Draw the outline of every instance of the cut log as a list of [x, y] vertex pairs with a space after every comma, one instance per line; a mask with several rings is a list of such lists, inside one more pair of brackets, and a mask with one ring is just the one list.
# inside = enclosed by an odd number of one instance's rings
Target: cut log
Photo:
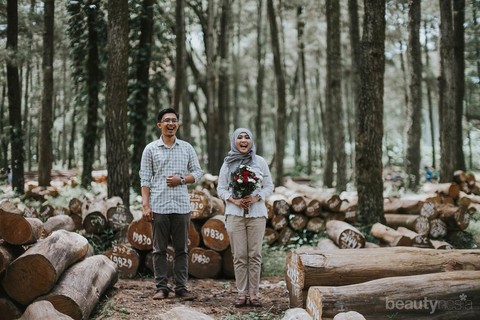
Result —
[[189, 190], [190, 201], [190, 205], [191, 211], [190, 210], [191, 219], [205, 219], [211, 217], [212, 213], [212, 207], [211, 198], [210, 194], [205, 191], [197, 190]]
[[15, 207], [15, 205], [8, 201], [5, 201], [0, 204], [0, 238], [2, 238], [8, 243], [16, 245], [25, 245], [35, 243], [43, 234], [43, 224], [41, 220], [37, 218], [27, 218], [23, 217], [22, 212]]
[[336, 250], [340, 249], [331, 239], [327, 238], [328, 239], [323, 239], [318, 242], [316, 249], [321, 250], [329, 251], [330, 250]]
[[412, 241], [412, 246], [422, 248], [433, 248], [433, 246], [430, 240], [427, 236], [423, 235], [420, 235], [413, 231], [404, 227], [398, 227], [397, 230], [399, 233], [410, 238]]
[[199, 231], [201, 228], [201, 226], [198, 227], [198, 230], [195, 223], [196, 220], [190, 220], [189, 226], [189, 230], [187, 244], [189, 252], [192, 248], [200, 246], [201, 238], [200, 232]]
[[289, 216], [289, 224], [292, 229], [296, 231], [304, 230], [307, 225], [309, 218], [304, 215], [299, 213], [297, 214], [293, 214]]
[[311, 199], [307, 198], [307, 205], [305, 210], [305, 214], [309, 217], [317, 217], [321, 215], [321, 206], [319, 201], [315, 199]]
[[18, 306], [11, 300], [5, 297], [0, 297], [0, 310], [1, 318], [5, 320], [10, 320], [19, 319], [19, 318], [22, 314], [22, 309]]
[[322, 208], [327, 211], [335, 212], [339, 211], [343, 200], [341, 199], [339, 195], [326, 191], [311, 187], [307, 185], [297, 183], [291, 179], [285, 179], [284, 185], [288, 188], [302, 194], [312, 199], [318, 200]]
[[136, 250], [125, 244], [114, 244], [111, 249], [105, 252], [104, 255], [106, 256], [116, 264], [118, 271], [120, 277], [125, 278], [132, 278], [136, 276], [139, 268], [140, 262], [140, 255]]
[[220, 254], [216, 251], [199, 247], [192, 249], [189, 254], [189, 260], [188, 271], [190, 275], [196, 278], [202, 279], [209, 278], [216, 278], [220, 275], [222, 268], [222, 258]]
[[439, 205], [437, 209], [439, 213], [439, 218], [445, 222], [449, 228], [462, 230], [466, 230], [469, 224], [470, 220], [470, 216], [468, 212], [465, 208], [448, 205]]
[[277, 215], [286, 215], [289, 213], [290, 209], [287, 198], [285, 196], [278, 194], [273, 194], [266, 199], [267, 205], [268, 205], [273, 209], [273, 213]]
[[105, 201], [101, 200], [97, 200], [89, 203], [86, 207], [86, 211], [82, 213], [83, 219], [82, 223], [84, 228], [87, 233], [92, 234], [99, 234], [107, 228], [107, 219], [106, 214], [107, 206]]
[[386, 319], [390, 314], [399, 319], [476, 319], [480, 313], [480, 271], [457, 271], [453, 272], [427, 274], [385, 278], [354, 285], [334, 287], [316, 286], [310, 288], [307, 300], [307, 310], [316, 319], [332, 319], [339, 311], [356, 310], [369, 319]]
[[235, 276], [234, 268], [233, 257], [231, 250], [231, 246], [221, 253], [222, 257], [222, 272], [225, 277], [233, 279]]
[[335, 220], [331, 220], [326, 223], [327, 235], [328, 233], [329, 238], [335, 242], [339, 248], [343, 249], [350, 248], [350, 249], [363, 248], [365, 245], [365, 239], [362, 233], [357, 229], [348, 223], [341, 221]]
[[416, 219], [415, 224], [413, 230], [419, 234], [424, 235], [428, 235], [430, 230], [430, 222], [427, 217], [420, 216]]
[[459, 197], [460, 189], [459, 185], [455, 183], [439, 183], [441, 184], [426, 183], [423, 187], [423, 191], [427, 193], [436, 193], [445, 196], [452, 197], [450, 198], [456, 199]]
[[69, 202], [68, 208], [69, 208], [71, 214], [75, 214], [81, 216], [82, 214], [82, 201], [77, 198], [72, 198]]
[[284, 318], [283, 316], [282, 320], [312, 320], [313, 318], [309, 315], [305, 309], [301, 308], [291, 308], [293, 309], [288, 309], [285, 313]]
[[452, 245], [444, 241], [436, 240], [430, 240], [432, 244], [435, 249], [444, 250], [453, 250], [454, 248]]
[[[386, 225], [387, 225], [392, 228], [404, 227], [408, 229], [414, 230], [416, 225], [416, 221], [419, 217], [419, 215], [399, 214], [392, 214], [394, 213], [389, 214], [385, 213], [384, 216], [386, 220]], [[425, 216], [421, 218], [425, 219]], [[428, 229], [427, 232], [428, 234]]]
[[406, 198], [390, 198], [384, 200], [384, 213], [390, 213], [419, 214], [423, 205], [423, 202], [415, 199], [411, 200]]
[[[1, 243], [4, 241], [0, 240], [0, 280], [2, 275], [2, 274], [8, 267], [11, 263], [13, 261], [19, 256], [25, 252], [25, 251], [22, 246], [16, 246], [10, 245], [7, 243]], [[1, 297], [1, 293], [0, 291], [0, 295]]]
[[221, 199], [217, 197], [213, 196], [211, 197], [212, 211], [212, 216], [219, 215], [224, 215], [225, 213], [225, 202]]
[[380, 223], [375, 223], [372, 227], [370, 231], [372, 235], [378, 239], [384, 244], [391, 247], [402, 246], [412, 246], [412, 239], [400, 233], [396, 230]]
[[100, 299], [104, 292], [115, 284], [118, 278], [117, 267], [110, 259], [103, 255], [95, 255], [75, 264], [65, 271], [61, 278], [51, 292], [46, 295], [39, 298], [39, 300], [45, 300], [51, 302], [57, 310], [77, 320], [88, 319], [92, 311]]
[[207, 220], [202, 226], [201, 231], [203, 242], [205, 246], [213, 250], [220, 252], [228, 248], [229, 244], [229, 237], [225, 227], [225, 216], [221, 215], [217, 215]]
[[447, 234], [447, 226], [445, 222], [439, 219], [435, 219], [430, 222], [430, 227], [429, 236], [434, 239], [441, 238], [445, 237]]
[[432, 202], [424, 202], [420, 212], [420, 215], [427, 218], [427, 219], [432, 220], [438, 217], [439, 214], [436, 207], [437, 205], [436, 203]]
[[306, 229], [311, 232], [318, 233], [321, 231], [323, 231], [325, 228], [325, 224], [323, 219], [319, 217], [315, 217], [310, 219], [309, 218], [307, 225], [306, 224]]
[[301, 213], [306, 209], [307, 205], [306, 199], [305, 199], [304, 195], [293, 190], [291, 190], [283, 186], [278, 186], [280, 187], [275, 188], [275, 193], [284, 195], [287, 199], [287, 203], [289, 204], [291, 210], [295, 213]]
[[70, 216], [66, 215], [58, 215], [48, 218], [47, 220], [43, 225], [43, 227], [45, 231], [45, 235], [49, 235], [54, 231], [59, 230], [74, 231], [75, 229], [75, 224], [73, 220]]
[[271, 228], [267, 227], [265, 230], [264, 241], [269, 245], [273, 245], [277, 240], [279, 236], [278, 232]]
[[326, 251], [316, 250], [295, 250], [287, 253], [286, 262], [286, 279], [291, 307], [304, 307], [305, 300], [301, 294], [311, 286], [339, 286], [360, 283], [384, 277], [389, 277], [440, 272], [454, 270], [480, 270], [480, 250], [444, 250], [426, 249], [411, 247], [393, 247], [391, 248], [367, 248], [360, 250], [350, 249]]
[[284, 228], [288, 225], [288, 220], [286, 215], [280, 214], [274, 214], [270, 220], [270, 222], [274, 230], [280, 230]]
[[294, 232], [289, 226], [285, 227], [279, 232], [279, 237], [277, 241], [279, 245], [284, 246], [288, 244], [292, 243], [292, 239], [295, 233]]
[[128, 228], [127, 235], [127, 239], [133, 248], [144, 251], [152, 250], [153, 246], [153, 236], [152, 223], [142, 218], [131, 222]]
[[120, 203], [119, 205], [113, 206], [108, 208], [106, 213], [108, 226], [115, 231], [121, 230], [129, 225], [133, 220], [133, 216], [129, 209]]
[[43, 219], [47, 219], [54, 216], [55, 214], [55, 210], [53, 206], [49, 204], [44, 204], [46, 205], [42, 205], [39, 210], [39, 216], [43, 218]]
[[65, 320], [69, 320], [74, 319], [69, 316], [57, 311], [50, 301], [38, 301], [29, 305], [23, 314], [18, 320], [27, 320], [46, 319]]
[[10, 264], [2, 283], [5, 290], [11, 298], [23, 305], [30, 303], [36, 298], [50, 291], [62, 274], [64, 270], [85, 257], [89, 248], [89, 244], [86, 238], [76, 233], [63, 230], [53, 231], [52, 234], [29, 249]]

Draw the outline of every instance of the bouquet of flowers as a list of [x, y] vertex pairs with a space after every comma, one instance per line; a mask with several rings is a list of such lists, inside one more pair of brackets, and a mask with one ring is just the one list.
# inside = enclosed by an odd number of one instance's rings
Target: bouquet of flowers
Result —
[[234, 198], [239, 199], [251, 194], [260, 185], [263, 178], [262, 174], [257, 175], [250, 166], [241, 164], [231, 175], [231, 179], [230, 186], [232, 188], [233, 196]]

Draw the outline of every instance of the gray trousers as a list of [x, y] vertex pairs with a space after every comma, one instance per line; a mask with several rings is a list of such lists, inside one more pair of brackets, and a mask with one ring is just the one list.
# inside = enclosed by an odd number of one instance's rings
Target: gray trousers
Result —
[[226, 227], [229, 237], [232, 251], [235, 275], [236, 286], [239, 294], [244, 295], [250, 294], [255, 295], [259, 292], [259, 287], [261, 271], [262, 257], [262, 247], [266, 224], [266, 217], [248, 218], [237, 216], [227, 215]]
[[173, 247], [175, 252], [173, 270], [175, 285], [175, 291], [186, 288], [188, 277], [188, 234], [190, 218], [190, 214], [154, 214], [153, 225], [153, 264], [156, 289], [168, 290], [167, 259], [167, 247], [171, 238]]

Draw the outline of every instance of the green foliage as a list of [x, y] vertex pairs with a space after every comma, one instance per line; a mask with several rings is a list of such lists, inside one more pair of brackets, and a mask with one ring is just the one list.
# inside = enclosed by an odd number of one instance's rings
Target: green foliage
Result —
[[279, 276], [284, 275], [285, 271], [285, 261], [286, 253], [287, 249], [282, 247], [272, 247], [265, 244], [262, 250], [262, 276]]
[[106, 228], [100, 235], [84, 234], [84, 236], [89, 242], [92, 246], [94, 250], [94, 254], [101, 254], [111, 248], [114, 241], [115, 234], [112, 228]]

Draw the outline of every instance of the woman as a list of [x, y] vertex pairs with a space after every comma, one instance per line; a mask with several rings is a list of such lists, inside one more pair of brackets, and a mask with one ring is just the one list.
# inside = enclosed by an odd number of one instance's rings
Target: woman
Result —
[[[258, 297], [262, 257], [262, 246], [267, 216], [267, 209], [265, 205], [265, 200], [273, 191], [274, 187], [268, 166], [264, 158], [256, 154], [255, 146], [252, 133], [247, 128], [237, 128], [231, 138], [230, 149], [221, 168], [219, 175], [217, 191], [220, 198], [226, 201], [225, 218], [226, 229], [228, 233], [233, 257], [235, 276], [238, 295], [234, 302], [235, 307], [244, 307], [249, 300], [251, 306], [258, 307], [262, 306]], [[249, 194], [240, 196], [233, 179], [232, 174], [238, 170], [241, 165], [246, 165], [248, 170], [253, 171], [254, 177], [251, 181], [258, 179], [253, 191]]]

